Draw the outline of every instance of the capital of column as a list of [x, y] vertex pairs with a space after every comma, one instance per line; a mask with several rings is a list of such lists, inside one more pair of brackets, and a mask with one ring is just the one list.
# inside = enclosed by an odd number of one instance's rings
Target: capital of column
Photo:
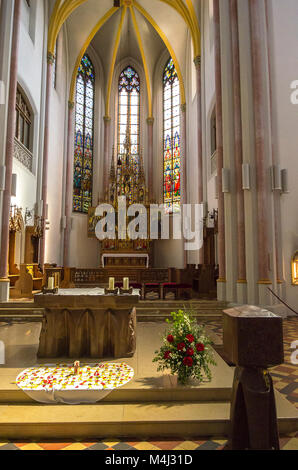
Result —
[[74, 108], [74, 102], [70, 101], [68, 101], [68, 108], [71, 110], [75, 109]]
[[104, 116], [103, 119], [105, 123], [110, 123], [111, 119], [111, 117], [109, 116]]
[[154, 123], [154, 118], [152, 117], [148, 117], [147, 120], [147, 124], [149, 125], [153, 125]]
[[47, 58], [47, 63], [53, 65], [55, 60], [55, 57], [53, 53], [52, 55], [52, 53], [48, 51]]
[[194, 60], [194, 64], [196, 67], [197, 68], [201, 66], [201, 56], [199, 55], [195, 57]]
[[186, 111], [186, 106], [187, 108], [186, 103], [182, 103], [184, 104], [181, 104], [181, 109], [182, 113], [185, 113]]

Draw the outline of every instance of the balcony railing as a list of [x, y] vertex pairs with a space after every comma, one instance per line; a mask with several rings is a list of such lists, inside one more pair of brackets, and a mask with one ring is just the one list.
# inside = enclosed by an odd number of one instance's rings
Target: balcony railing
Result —
[[33, 162], [33, 156], [31, 152], [17, 139], [15, 137], [14, 146], [14, 157], [19, 161], [31, 172], [32, 172]]

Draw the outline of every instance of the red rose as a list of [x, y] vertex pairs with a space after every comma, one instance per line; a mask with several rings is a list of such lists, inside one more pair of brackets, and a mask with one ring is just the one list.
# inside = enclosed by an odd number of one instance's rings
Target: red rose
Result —
[[185, 344], [183, 343], [179, 343], [177, 346], [178, 351], [182, 351], [185, 347]]
[[203, 352], [205, 348], [204, 344], [200, 343], [196, 345], [196, 348], [198, 352]]
[[174, 342], [174, 338], [173, 335], [168, 335], [167, 340], [169, 343], [173, 343]]
[[193, 359], [190, 357], [188, 356], [184, 358], [183, 361], [184, 365], [190, 367], [193, 365]]
[[171, 352], [170, 351], [166, 351], [164, 354], [164, 359], [169, 359], [171, 355]]
[[186, 352], [187, 355], [189, 356], [193, 356], [194, 354], [194, 350], [192, 348], [188, 348]]
[[192, 334], [188, 334], [187, 336], [186, 334], [186, 337], [189, 342], [189, 343], [193, 343], [195, 339], [193, 335]]

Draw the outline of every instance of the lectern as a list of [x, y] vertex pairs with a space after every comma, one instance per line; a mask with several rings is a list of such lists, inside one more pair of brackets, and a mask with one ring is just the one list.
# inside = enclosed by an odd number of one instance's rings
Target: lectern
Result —
[[272, 379], [267, 368], [284, 363], [282, 318], [266, 310], [252, 306], [243, 306], [224, 311], [223, 323], [224, 329], [224, 346], [225, 354], [232, 363], [236, 365], [233, 387], [231, 409], [231, 425], [228, 449], [235, 450], [242, 450], [247, 449], [260, 450], [279, 449], [279, 440], [275, 399]]

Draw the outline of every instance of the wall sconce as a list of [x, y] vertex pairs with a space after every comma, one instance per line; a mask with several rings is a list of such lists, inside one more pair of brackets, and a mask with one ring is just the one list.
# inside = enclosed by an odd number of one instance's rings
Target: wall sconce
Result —
[[222, 192], [225, 193], [230, 193], [230, 170], [225, 168], [223, 168], [222, 171]]
[[0, 81], [0, 105], [4, 105], [5, 103], [5, 84], [1, 79]]
[[281, 171], [281, 170], [279, 165], [274, 165], [271, 169], [272, 188], [272, 191], [282, 191]]
[[14, 197], [16, 197], [17, 193], [17, 174], [12, 174], [11, 192], [11, 196]]
[[249, 190], [251, 189], [250, 170], [250, 164], [248, 163], [243, 163], [242, 168], [242, 189], [245, 190]]
[[286, 169], [282, 169], [281, 172], [281, 177], [282, 191], [284, 194], [288, 194], [290, 191], [289, 192], [288, 175], [288, 170]]
[[298, 286], [298, 250], [294, 255], [292, 259], [292, 284], [296, 286]]

